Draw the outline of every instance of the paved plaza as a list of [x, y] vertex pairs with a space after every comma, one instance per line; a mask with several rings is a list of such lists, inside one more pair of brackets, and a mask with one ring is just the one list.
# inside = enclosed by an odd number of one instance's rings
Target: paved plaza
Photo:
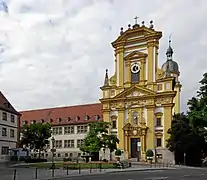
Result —
[[[103, 175], [109, 173], [117, 173], [125, 171], [148, 171], [166, 169], [170, 169], [168, 168], [155, 167], [139, 166], [134, 166], [134, 167], [123, 169], [91, 169], [71, 170], [55, 169], [54, 172], [54, 177], [55, 179], [59, 178], [59, 179], [78, 176], [81, 177], [82, 177], [85, 175]], [[14, 179], [15, 169], [16, 171], [16, 179], [14, 180], [31, 180], [37, 178], [35, 179], [41, 180], [52, 179], [52, 170], [48, 169], [37, 169], [37, 170], [34, 168], [1, 168], [0, 170], [1, 178], [4, 180], [12, 180]]]
[[14, 173], [16, 169], [16, 180], [32, 180], [36, 178], [38, 180], [47, 180], [51, 179], [70, 180], [70, 179], [77, 180], [82, 180], [84, 176], [84, 180], [88, 180], [92, 179], [96, 180], [111, 180], [115, 178], [121, 180], [151, 180], [162, 179], [181, 180], [186, 180], [190, 179], [193, 180], [197, 179], [198, 180], [202, 180], [207, 179], [207, 168], [201, 168], [179, 167], [162, 167], [156, 166], [151, 167], [143, 166], [135, 166], [125, 169], [94, 169], [92, 170], [88, 169], [84, 169], [80, 171], [78, 170], [68, 170], [68, 175], [66, 170], [60, 169], [56, 169], [54, 173], [55, 178], [52, 178], [52, 170], [40, 169], [37, 170], [34, 168], [0, 168], [1, 180], [14, 180]]
[[[111, 173], [107, 173], [103, 175], [96, 175], [86, 176], [85, 175], [84, 180], [112, 180], [116, 179], [121, 180], [206, 180], [207, 178], [207, 174], [206, 169], [185, 169], [181, 168], [183, 169], [170, 169], [162, 170], [142, 171], [135, 171], [127, 172]], [[81, 180], [84, 178], [82, 177], [73, 177], [69, 178], [66, 179], [70, 180], [69, 179], [77, 180]]]

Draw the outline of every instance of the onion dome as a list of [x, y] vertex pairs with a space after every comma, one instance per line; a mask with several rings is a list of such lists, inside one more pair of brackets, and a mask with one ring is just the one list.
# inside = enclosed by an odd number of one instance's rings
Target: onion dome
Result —
[[174, 73], [179, 74], [179, 68], [178, 63], [172, 60], [173, 52], [173, 50], [171, 46], [171, 39], [169, 42], [169, 46], [166, 53], [167, 59], [167, 61], [162, 65], [162, 69], [166, 74], [166, 72], [170, 73]]

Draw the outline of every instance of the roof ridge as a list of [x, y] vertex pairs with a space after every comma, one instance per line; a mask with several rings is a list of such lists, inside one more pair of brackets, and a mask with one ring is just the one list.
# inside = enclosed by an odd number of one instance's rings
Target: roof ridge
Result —
[[84, 106], [97, 105], [102, 103], [90, 103], [88, 104], [81, 104], [66, 106], [54, 107], [48, 108], [50, 107], [46, 108], [34, 109], [27, 110], [19, 111], [20, 113], [25, 112], [37, 111], [50, 110], [59, 109], [73, 107]]

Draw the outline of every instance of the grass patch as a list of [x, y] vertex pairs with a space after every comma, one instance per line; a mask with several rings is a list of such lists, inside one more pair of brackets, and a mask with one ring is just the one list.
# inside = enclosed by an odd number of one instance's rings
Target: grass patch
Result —
[[[112, 163], [97, 162], [85, 163], [80, 163], [76, 164], [78, 163], [68, 162], [56, 162], [54, 163], [56, 168], [63, 168], [67, 169], [65, 168], [72, 169], [91, 169], [89, 168], [94, 169], [99, 169], [101, 165], [102, 170], [103, 169], [112, 169], [117, 167]], [[23, 166], [28, 168], [30, 167], [37, 168], [43, 168], [48, 169], [52, 167], [52, 163], [30, 163], [32, 164], [27, 164]]]

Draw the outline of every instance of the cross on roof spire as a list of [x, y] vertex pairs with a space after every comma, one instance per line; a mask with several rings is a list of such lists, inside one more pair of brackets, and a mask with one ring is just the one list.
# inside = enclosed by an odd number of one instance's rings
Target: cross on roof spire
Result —
[[133, 19], [135, 19], [135, 24], [137, 24], [139, 16], [138, 18], [137, 16]]
[[169, 46], [171, 46], [171, 40], [172, 32], [169, 36]]

